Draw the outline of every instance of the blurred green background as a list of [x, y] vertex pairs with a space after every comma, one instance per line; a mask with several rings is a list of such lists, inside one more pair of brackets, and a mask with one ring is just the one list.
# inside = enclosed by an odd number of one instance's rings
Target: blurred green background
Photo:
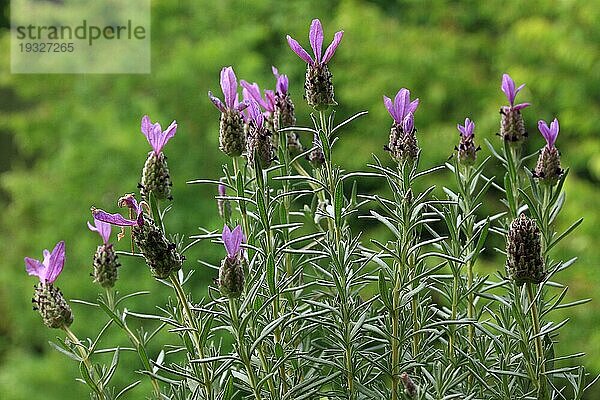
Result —
[[[311, 1], [157, 0], [152, 2], [152, 73], [148, 75], [11, 75], [10, 70], [7, 2], [3, 1], [0, 40], [0, 249], [0, 397], [4, 400], [87, 398], [86, 387], [73, 381], [78, 373], [76, 365], [47, 345], [59, 332], [46, 329], [31, 308], [30, 300], [35, 279], [24, 274], [23, 256], [36, 257], [63, 238], [67, 244], [67, 266], [57, 282], [67, 297], [94, 300], [99, 290], [90, 280], [91, 258], [100, 238], [85, 227], [91, 205], [115, 211], [118, 196], [135, 190], [149, 146], [139, 130], [140, 118], [146, 113], [166, 126], [173, 118], [180, 124], [177, 134], [166, 148], [174, 184], [174, 208], [167, 220], [170, 231], [193, 235], [200, 225], [215, 229], [220, 228], [212, 187], [185, 185], [190, 178], [218, 178], [226, 158], [217, 150], [218, 113], [205, 95], [209, 89], [219, 93], [219, 72], [222, 66], [233, 65], [239, 78], [257, 82], [263, 87], [274, 87], [271, 64], [290, 76], [290, 89], [302, 125], [311, 123], [302, 96], [304, 65], [288, 48], [284, 35], [290, 34], [308, 47], [307, 32], [312, 17], [322, 19], [327, 44], [338, 29], [346, 33], [332, 63], [339, 119], [365, 109], [370, 114], [344, 131], [336, 152], [337, 162], [349, 169], [364, 169], [374, 153], [387, 160], [382, 148], [388, 137], [390, 119], [382, 103], [382, 94], [394, 95], [400, 87], [408, 87], [422, 102], [415, 119], [423, 149], [423, 168], [445, 162], [458, 138], [455, 126], [467, 116], [476, 121], [476, 140], [498, 142], [499, 106], [507, 102], [499, 88], [502, 72], [510, 73], [517, 83], [528, 83], [517, 99], [533, 103], [524, 113], [530, 136], [527, 146], [530, 153], [544, 145], [536, 127], [537, 119], [560, 118], [561, 131], [557, 144], [562, 153], [563, 165], [572, 169], [567, 184], [567, 205], [558, 222], [563, 228], [582, 215], [586, 222], [554, 251], [555, 258], [580, 257], [576, 266], [558, 277], [571, 287], [570, 299], [594, 297], [593, 303], [564, 312], [572, 321], [562, 330], [559, 353], [586, 351], [585, 363], [592, 374], [600, 373], [600, 312], [597, 307], [600, 278], [597, 238], [600, 233], [600, 135], [600, 6], [589, 0], [474, 1], [410, 1], [368, 0]], [[164, 304], [170, 294], [151, 278], [144, 264], [124, 259], [117, 287], [122, 292], [151, 289], [153, 299], [131, 304], [137, 311], [152, 311], [151, 304]], [[201, 298], [214, 273], [194, 261], [199, 258], [214, 263], [224, 254], [221, 247], [205, 243], [189, 253], [186, 268], [198, 268], [193, 287], [195, 298]], [[93, 335], [102, 323], [98, 314], [74, 304], [74, 330], [82, 337]], [[127, 371], [138, 367], [136, 357], [125, 355], [116, 384], [122, 386], [132, 377]], [[488, 254], [487, 273], [503, 269], [503, 261]], [[144, 398], [148, 388], [144, 382], [128, 398]], [[378, 183], [363, 183], [362, 190], [379, 190]], [[118, 337], [110, 337], [106, 344], [125, 343]], [[490, 154], [484, 145], [479, 157]], [[598, 389], [587, 398], [600, 398]]]

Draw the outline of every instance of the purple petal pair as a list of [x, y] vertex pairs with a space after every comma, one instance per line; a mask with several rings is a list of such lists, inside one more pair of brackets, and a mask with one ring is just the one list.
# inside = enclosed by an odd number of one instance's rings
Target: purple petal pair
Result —
[[118, 203], [119, 207], [127, 207], [135, 213], [137, 219], [133, 220], [125, 218], [119, 213], [112, 214], [100, 209], [92, 208], [92, 213], [95, 220], [118, 226], [142, 226], [144, 222], [143, 217], [143, 209], [138, 203], [133, 194], [128, 194], [119, 199]]
[[245, 242], [246, 239], [244, 234], [240, 225], [237, 225], [232, 231], [226, 224], [223, 229], [222, 235], [222, 239], [229, 259], [234, 259], [238, 257], [241, 253], [242, 249], [241, 244]]
[[326, 64], [330, 61], [334, 54], [342, 39], [344, 32], [340, 31], [335, 33], [333, 41], [322, 56], [322, 47], [324, 36], [322, 26], [319, 19], [314, 19], [311, 24], [309, 35], [310, 44], [314, 54], [314, 58], [310, 56], [306, 50], [294, 39], [291, 36], [287, 35], [287, 40], [290, 47], [298, 56], [308, 64], [314, 67], [318, 67]]
[[275, 93], [271, 90], [264, 90], [264, 99], [261, 93], [260, 86], [256, 83], [250, 83], [244, 80], [240, 80], [240, 84], [243, 88], [243, 97], [245, 101], [249, 103], [253, 100], [256, 102], [271, 116], [275, 109]]
[[459, 130], [461, 137], [468, 138], [473, 137], [475, 125], [473, 121], [466, 117], [465, 121], [464, 126], [457, 124], [457, 129]]
[[141, 125], [141, 131], [144, 135], [153, 149], [155, 154], [159, 155], [166, 144], [175, 134], [177, 129], [177, 124], [175, 120], [170, 124], [166, 131], [162, 131], [160, 123], [152, 123], [149, 117], [146, 115], [142, 118]]
[[480, 148], [475, 146], [474, 138], [475, 134], [474, 135], [475, 123], [468, 118], [465, 118], [464, 126], [457, 123], [457, 128], [460, 134], [460, 140], [459, 145], [454, 149], [456, 150], [459, 163], [468, 166], [473, 164], [476, 160], [476, 155]]
[[514, 102], [517, 94], [521, 91], [525, 84], [520, 85], [519, 87], [515, 88], [515, 84], [511, 77], [507, 74], [503, 74], [501, 89], [505, 94], [510, 104], [511, 109], [516, 111], [528, 107], [531, 103], [522, 103], [515, 105]]
[[96, 232], [100, 235], [105, 245], [108, 244], [111, 233], [112, 227], [110, 223], [102, 221], [98, 219], [94, 218], [94, 226], [88, 221], [87, 223], [88, 227], [91, 231]]
[[393, 102], [388, 96], [383, 96], [383, 99], [385, 106], [397, 125], [403, 125], [409, 114], [413, 115], [419, 104], [419, 98], [415, 99], [411, 103], [410, 98], [410, 91], [405, 88], [401, 88], [397, 93]]
[[277, 80], [276, 85], [276, 93], [282, 96], [284, 96], [288, 94], [288, 90], [289, 84], [288, 76], [284, 74], [279, 74], [278, 70], [276, 67], [272, 66], [272, 71]]
[[238, 85], [236, 76], [232, 67], [225, 67], [221, 70], [220, 79], [220, 84], [224, 97], [224, 103], [219, 98], [215, 97], [211, 91], [208, 92], [208, 96], [215, 106], [224, 114], [227, 110], [235, 110], [240, 111], [244, 109], [249, 105], [245, 102], [238, 103], [238, 92], [237, 94]]
[[27, 257], [25, 259], [26, 270], [28, 274], [39, 277], [40, 282], [46, 284], [46, 283], [51, 284], [55, 281], [63, 269], [65, 261], [65, 242], [60, 240], [50, 253], [46, 248], [43, 252], [43, 261], [41, 262], [38, 260]]
[[545, 121], [541, 120], [538, 121], [538, 128], [540, 132], [545, 139], [548, 147], [553, 149], [559, 132], [559, 121], [555, 118], [549, 126]]

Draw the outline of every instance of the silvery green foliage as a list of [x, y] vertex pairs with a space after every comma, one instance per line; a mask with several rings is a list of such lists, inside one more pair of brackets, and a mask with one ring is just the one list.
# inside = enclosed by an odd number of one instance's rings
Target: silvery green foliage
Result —
[[[351, 129], [353, 120], [367, 115], [364, 111], [336, 124], [335, 113], [317, 109], [311, 116], [314, 127], [293, 126], [279, 130], [276, 157], [267, 164], [254, 156], [234, 157], [223, 168], [223, 176], [187, 182], [226, 195], [232, 211], [222, 212], [225, 228], [200, 227], [200, 234], [185, 239], [167, 234], [164, 223], [165, 213], [155, 196], [148, 195], [148, 204], [135, 205], [137, 220], [96, 210], [94, 217], [144, 230], [143, 216], [152, 222], [152, 231], [178, 256], [201, 242], [223, 247], [224, 262], [235, 266], [235, 279], [202, 259], [197, 266], [190, 260], [157, 278], [157, 282], [171, 287], [175, 296], [166, 304], [156, 304], [156, 314], [141, 314], [127, 308], [127, 300], [141, 295], [152, 301], [147, 291], [121, 295], [109, 288], [95, 302], [79, 301], [105, 317], [107, 323], [95, 338], [80, 341], [70, 330], [54, 347], [81, 364], [81, 381], [88, 385], [93, 399], [123, 399], [140, 381], [117, 390], [110, 384], [123, 350], [138, 354], [140, 378], [149, 380], [154, 391], [145, 395], [157, 399], [268, 399], [277, 400], [328, 399], [578, 399], [594, 381], [578, 364], [580, 355], [554, 354], [559, 331], [567, 322], [554, 320], [552, 311], [582, 304], [588, 300], [565, 303], [567, 287], [554, 280], [557, 273], [572, 266], [575, 260], [555, 260], [551, 250], [582, 222], [578, 220], [564, 232], [556, 232], [554, 224], [566, 199], [563, 188], [567, 172], [553, 185], [541, 185], [529, 170], [533, 155], [522, 155], [517, 142], [504, 140], [499, 151], [488, 141], [490, 151], [506, 170], [503, 176], [487, 176], [492, 157], [463, 163], [455, 156], [443, 166], [420, 166], [419, 154], [428, 148], [411, 148], [411, 157], [374, 158], [364, 171], [348, 172], [332, 162], [333, 151], [343, 129]], [[524, 213], [537, 222], [545, 272], [540, 282], [515, 282], [501, 264], [493, 277], [482, 272], [481, 259], [493, 234], [503, 241], [513, 221]], [[195, 270], [224, 280], [209, 287], [206, 298], [198, 298], [188, 280]], [[102, 339], [110, 327], [116, 327], [131, 344], [123, 348], [101, 348]], [[298, 154], [290, 154], [287, 131], [296, 133], [313, 146]], [[367, 179], [379, 180], [387, 185], [385, 193], [362, 193], [359, 183]], [[494, 215], [482, 215], [482, 203], [495, 201], [507, 210]], [[237, 107], [233, 78], [223, 83], [230, 107]], [[123, 263], [130, 257], [148, 257], [149, 248], [118, 253]], [[172, 335], [159, 353], [148, 353], [148, 343]], [[379, 227], [375, 232], [360, 232], [359, 220]], [[305, 157], [319, 150], [322, 162], [309, 164]], [[514, 87], [505, 76], [503, 84], [514, 100]], [[111, 353], [111, 362], [104, 366], [97, 355]], [[410, 113], [410, 131], [413, 135], [415, 106]], [[436, 178], [442, 186], [426, 186]], [[142, 329], [131, 329], [132, 321]]]

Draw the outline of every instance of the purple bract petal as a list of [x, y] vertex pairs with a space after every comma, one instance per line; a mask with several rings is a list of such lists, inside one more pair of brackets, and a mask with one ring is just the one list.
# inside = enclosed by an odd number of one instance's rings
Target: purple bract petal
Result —
[[260, 88], [256, 82], [251, 84], [245, 80], [241, 80], [240, 83], [243, 88], [245, 92], [244, 97], [247, 100], [255, 100], [262, 107], [269, 112], [273, 112], [275, 104], [274, 103], [274, 95], [272, 101], [268, 96], [270, 95], [266, 92], [273, 92], [265, 90], [265, 98], [262, 97], [261, 93]]
[[412, 113], [408, 113], [404, 118], [402, 125], [403, 131], [406, 133], [412, 133], [414, 128], [414, 116]]
[[235, 100], [237, 92], [237, 79], [234, 72], [233, 68], [231, 67], [224, 67], [221, 72], [220, 82], [221, 86], [224, 96], [225, 104], [227, 108], [232, 109], [235, 107]]
[[274, 91], [270, 90], [266, 90], [264, 91], [265, 101], [265, 107], [264, 105], [265, 110], [269, 113], [273, 113], [275, 110], [276, 104]]
[[388, 97], [384, 95], [383, 97], [383, 101], [385, 106], [389, 113], [397, 124], [401, 124], [402, 120], [398, 118], [395, 107], [394, 106], [392, 100]]
[[45, 279], [49, 283], [53, 283], [57, 278], [62, 271], [64, 266], [65, 258], [65, 241], [60, 241], [55, 247], [51, 253]]
[[328, 47], [326, 50], [321, 63], [323, 64], [327, 64], [331, 59], [335, 53], [335, 52], [341, 41], [344, 33], [344, 31], [340, 31], [336, 33], [335, 32], [334, 38], [332, 42]]
[[46, 266], [38, 260], [27, 257], [25, 257], [24, 262], [25, 260], [26, 269], [27, 273], [32, 276], [38, 276], [42, 282], [45, 275]]
[[538, 128], [540, 132], [545, 139], [549, 148], [553, 148], [557, 138], [559, 131], [559, 121], [555, 118], [551, 123], [549, 128], [546, 122], [542, 120], [538, 121]]
[[311, 24], [309, 32], [309, 38], [310, 42], [315, 58], [315, 62], [317, 65], [321, 65], [322, 46], [323, 40], [323, 31], [321, 23], [319, 19], [314, 19]]
[[155, 153], [158, 155], [169, 140], [175, 135], [177, 128], [176, 120], [175, 122], [174, 120], [164, 133], [159, 123], [152, 124], [148, 116], [144, 116], [142, 119], [141, 126], [142, 133], [144, 134]]
[[264, 117], [260, 110], [259, 104], [254, 100], [251, 100], [250, 103], [249, 107], [247, 109], [249, 120], [253, 122], [257, 128], [262, 128], [264, 121]]
[[468, 138], [469, 137], [473, 136], [475, 125], [469, 118], [466, 118], [465, 121], [464, 126], [459, 125], [458, 123], [457, 128], [460, 132], [462, 137]]
[[513, 110], [519, 110], [529, 106], [529, 103], [522, 103], [515, 106], [514, 103], [516, 96], [523, 88], [525, 84], [520, 85], [518, 88], [515, 88], [515, 84], [512, 78], [507, 74], [503, 74], [502, 82], [501, 87], [502, 90], [505, 94]]
[[221, 184], [219, 184], [218, 187], [218, 194], [221, 196], [226, 196], [226, 189], [225, 185]]
[[87, 222], [88, 228], [92, 231], [98, 232], [101, 237], [102, 237], [104, 244], [108, 244], [109, 239], [110, 237], [112, 226], [108, 223], [94, 218], [94, 225], [93, 225], [89, 222]]
[[515, 86], [514, 82], [511, 77], [507, 74], [503, 74], [501, 88], [502, 90], [505, 94], [510, 104], [513, 105], [514, 103], [514, 99], [516, 94], [515, 91]]
[[125, 218], [121, 215], [117, 213], [118, 214], [110, 214], [103, 210], [99, 209], [92, 209], [92, 212], [94, 219], [114, 225], [121, 226], [134, 226], [139, 225], [138, 221], [130, 220]]
[[401, 88], [397, 93], [394, 99], [394, 106], [396, 114], [399, 120], [402, 121], [406, 115], [407, 106], [410, 102], [410, 91], [405, 88]]
[[242, 243], [245, 237], [242, 231], [241, 225], [236, 226], [232, 232], [226, 224], [223, 229], [222, 235], [222, 239], [224, 243], [225, 248], [227, 252], [228, 258], [232, 259], [238, 256], [240, 252]]
[[219, 98], [215, 97], [211, 91], [210, 92], [209, 90], [208, 95], [209, 98], [219, 111], [223, 112], [222, 113], [226, 111], [226, 108], [222, 101]]
[[43, 262], [27, 257], [25, 258], [26, 270], [29, 275], [39, 276], [40, 283], [53, 283], [62, 271], [64, 266], [65, 258], [65, 245], [64, 241], [59, 241], [50, 254], [48, 250], [44, 250], [44, 260]]
[[515, 105], [511, 107], [513, 110], [517, 111], [525, 108], [531, 105], [529, 104], [531, 103], [521, 103], [516, 105]]
[[287, 35], [287, 40], [290, 47], [298, 56], [308, 64], [315, 66], [315, 63], [311, 57], [302, 47], [295, 39], [291, 38], [291, 36]]

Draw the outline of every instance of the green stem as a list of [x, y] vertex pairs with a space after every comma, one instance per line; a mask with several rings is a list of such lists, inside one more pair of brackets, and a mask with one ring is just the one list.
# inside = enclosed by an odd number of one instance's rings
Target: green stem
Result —
[[235, 299], [229, 298], [229, 310], [232, 326], [235, 332], [235, 338], [237, 346], [237, 351], [241, 361], [243, 363], [246, 370], [252, 391], [256, 400], [261, 400], [260, 390], [257, 386], [257, 379], [251, 364], [251, 356], [248, 352], [248, 347], [244, 342], [244, 332], [241, 332], [239, 328], [239, 311]]
[[[250, 233], [247, 213], [245, 201], [239, 199], [238, 202], [242, 219], [242, 223], [243, 231], [248, 238]], [[238, 173], [242, 172], [240, 171], [239, 161], [238, 157], [233, 157], [234, 174], [237, 182], [238, 177]], [[237, 193], [237, 197], [245, 197], [245, 176], [241, 176], [242, 182], [243, 193]], [[237, 189], [237, 183], [236, 186]]]
[[[174, 289], [180, 305], [182, 309], [183, 318], [191, 329], [191, 334], [188, 335], [192, 341], [197, 353], [197, 355], [200, 359], [204, 358], [203, 350], [198, 333], [198, 328], [196, 319], [193, 316], [185, 293], [175, 273], [172, 273], [169, 277], [171, 283]], [[201, 363], [201, 368], [203, 376], [205, 393], [207, 399], [213, 399], [212, 384], [208, 369], [205, 363]]]
[[99, 400], [103, 400], [107, 399], [107, 398], [102, 387], [101, 382], [95, 382], [93, 381], [95, 373], [91, 362], [89, 359], [89, 352], [85, 349], [83, 345], [74, 333], [70, 329], [67, 325], [63, 325], [62, 328], [65, 332], [67, 336], [77, 349], [78, 352], [86, 369], [88, 374], [92, 380], [93, 385], [91, 387], [97, 395]]
[[[125, 332], [133, 346], [135, 347], [141, 362], [145, 370], [152, 373], [152, 369], [144, 346], [137, 337], [131, 330], [127, 324], [123, 320], [122, 328]], [[112, 288], [106, 288], [106, 293], [108, 305], [109, 309], [114, 313], [118, 315], [115, 309], [114, 293]], [[161, 399], [161, 392], [160, 387], [157, 380], [153, 377], [149, 375], [154, 393], [157, 399]]]
[[542, 339], [540, 335], [540, 325], [539, 314], [535, 297], [531, 283], [526, 283], [528, 298], [529, 298], [531, 313], [531, 318], [533, 326], [533, 334], [536, 335], [535, 344], [537, 363], [539, 369], [538, 386], [538, 399], [546, 399], [547, 397], [545, 382], [545, 365], [546, 361], [542, 343]]

